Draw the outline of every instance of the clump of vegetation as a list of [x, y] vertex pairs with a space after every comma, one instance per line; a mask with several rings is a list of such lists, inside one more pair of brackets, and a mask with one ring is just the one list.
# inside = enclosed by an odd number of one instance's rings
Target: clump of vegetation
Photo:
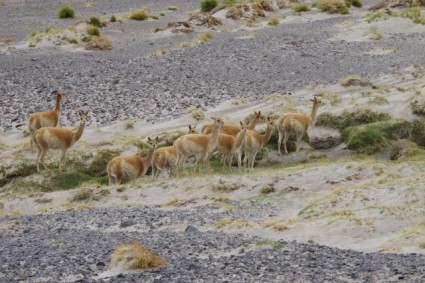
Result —
[[152, 16], [149, 13], [149, 8], [147, 7], [143, 7], [143, 8], [133, 11], [129, 18], [133, 20], [137, 20], [142, 21], [147, 19]]
[[268, 25], [274, 26], [279, 24], [280, 23], [280, 19], [277, 17], [271, 17], [268, 22]]
[[29, 162], [23, 162], [18, 164], [17, 164], [12, 167], [9, 168], [1, 166], [0, 169], [0, 187], [1, 187], [7, 184], [13, 180], [17, 178], [30, 176], [31, 175], [37, 173], [35, 164]]
[[339, 0], [323, 0], [321, 1], [313, 2], [313, 7], [317, 7], [318, 8], [322, 11], [324, 12], [342, 14], [349, 14], [349, 9], [343, 1]]
[[174, 11], [178, 9], [177, 8], [176, 6], [168, 6], [167, 9], [168, 10]]
[[413, 100], [410, 104], [411, 109], [414, 114], [424, 116], [425, 114], [425, 101]]
[[240, 188], [241, 186], [241, 184], [237, 183], [228, 183], [223, 180], [219, 180], [219, 182], [217, 183], [212, 185], [212, 190], [215, 191], [220, 191], [229, 192], [234, 191]]
[[388, 14], [380, 11], [369, 14], [366, 17], [366, 21], [369, 23], [371, 23], [377, 20], [378, 19], [382, 18], [383, 19], [388, 19]]
[[421, 146], [425, 146], [425, 121], [423, 120], [414, 120], [412, 123], [412, 128], [410, 138], [410, 140], [414, 142], [418, 145]]
[[396, 140], [399, 138], [405, 138], [409, 136], [411, 130], [411, 126], [409, 122], [404, 120], [390, 120], [388, 121], [378, 122], [346, 128], [342, 133], [342, 135], [349, 149], [362, 153], [371, 154], [381, 151], [383, 144], [389, 140]]
[[292, 10], [297, 13], [308, 12], [306, 11], [311, 11], [311, 8], [307, 5], [303, 3], [297, 3], [292, 6]]
[[219, 229], [224, 228], [224, 227], [228, 226], [240, 229], [243, 228], [247, 227], [251, 227], [253, 226], [249, 223], [245, 221], [239, 220], [224, 219], [220, 219], [215, 225], [216, 228]]
[[143, 269], [159, 267], [164, 266], [170, 264], [148, 249], [144, 246], [139, 243], [134, 243], [130, 244], [124, 244], [117, 247], [113, 252], [111, 258], [111, 267], [115, 267], [124, 262], [124, 267], [127, 269]]
[[90, 18], [87, 23], [93, 26], [100, 27], [98, 28], [105, 27], [107, 24], [108, 23], [104, 20], [102, 20], [95, 16], [94, 16], [90, 17]]
[[365, 124], [377, 122], [386, 121], [391, 119], [390, 115], [386, 113], [380, 113], [374, 112], [369, 109], [365, 109], [354, 112], [345, 111], [340, 115], [335, 115], [328, 112], [323, 113], [319, 115], [316, 119], [316, 126], [328, 127], [338, 129], [342, 131], [346, 128]]
[[372, 40], [379, 40], [383, 38], [383, 36], [376, 27], [372, 27], [368, 30], [370, 31], [366, 34], [368, 34]]
[[273, 186], [268, 185], [265, 185], [261, 186], [260, 190], [261, 194], [268, 194], [274, 192], [275, 192], [275, 190]]
[[134, 129], [134, 122], [130, 120], [127, 120], [125, 123], [125, 129]]
[[359, 8], [362, 7], [363, 3], [362, 0], [345, 0], [345, 3], [348, 8], [352, 6]]
[[201, 12], [209, 12], [213, 9], [218, 6], [219, 3], [218, 0], [201, 0], [200, 3]]
[[282, 243], [274, 241], [266, 240], [262, 240], [264, 241], [260, 241], [255, 244], [256, 246], [261, 247], [266, 246], [270, 246], [274, 249], [281, 249], [285, 246]]
[[112, 45], [110, 41], [105, 37], [101, 36], [96, 36], [94, 37], [89, 39], [89, 40], [85, 46], [85, 49], [88, 50], [100, 51], [101, 50], [110, 50], [112, 49]]
[[152, 56], [156, 56], [163, 55], [167, 54], [169, 51], [165, 49], [157, 49], [153, 54], [152, 52]]
[[78, 44], [78, 40], [74, 38], [67, 38], [68, 42], [72, 44]]
[[115, 15], [112, 15], [110, 18], [110, 22], [117, 22], [117, 19]]
[[200, 120], [204, 120], [205, 118], [205, 114], [203, 110], [197, 107], [193, 106], [190, 106], [186, 111], [186, 113], [191, 115], [193, 118], [199, 121]]
[[183, 48], [190, 47], [191, 45], [191, 43], [187, 41], [182, 41], [184, 42], [179, 42], [178, 41], [177, 46]]
[[91, 189], [85, 188], [81, 188], [83, 189], [80, 189], [73, 195], [72, 200], [74, 202], [76, 202], [88, 200], [93, 197], [93, 192]]
[[79, 172], [68, 172], [70, 173], [58, 174], [51, 178], [49, 186], [44, 189], [44, 192], [60, 190], [67, 190], [75, 188], [79, 186], [84, 183], [97, 183], [101, 185], [108, 185], [108, 177], [93, 177], [83, 173]]
[[202, 44], [206, 43], [213, 38], [213, 34], [210, 32], [206, 32], [204, 33], [199, 33], [195, 39], [194, 40], [195, 43], [198, 44]]
[[351, 75], [346, 77], [345, 77], [340, 80], [340, 84], [345, 87], [352, 86], [369, 87], [373, 87], [374, 85], [369, 81], [358, 76]]
[[87, 34], [91, 35], [92, 36], [100, 36], [100, 29], [96, 26], [90, 25], [86, 27], [86, 30]]
[[421, 8], [419, 7], [409, 7], [411, 8], [407, 8], [400, 10], [400, 12], [395, 15], [400, 17], [411, 19], [414, 23], [419, 24], [425, 24], [425, 20], [421, 15]]
[[60, 6], [58, 13], [58, 17], [62, 19], [65, 18], [74, 18], [75, 11], [73, 10], [75, 9], [70, 6], [62, 6], [61, 8]]

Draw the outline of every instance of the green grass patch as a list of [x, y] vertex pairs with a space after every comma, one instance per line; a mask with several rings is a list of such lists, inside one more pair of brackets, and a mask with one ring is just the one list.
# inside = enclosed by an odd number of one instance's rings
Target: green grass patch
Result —
[[143, 9], [139, 9], [135, 11], [133, 11], [129, 18], [133, 20], [138, 20], [140, 21], [148, 19], [150, 15], [149, 12], [149, 8], [145, 7], [141, 8]]
[[276, 241], [264, 240], [256, 243], [255, 244], [257, 247], [270, 246], [274, 249], [281, 249], [285, 246], [281, 243]]
[[167, 10], [173, 11], [177, 10], [177, 7], [175, 6], [169, 6], [168, 5]]
[[304, 12], [311, 11], [311, 8], [307, 5], [303, 3], [297, 3], [292, 6], [292, 10], [296, 13], [300, 13]]
[[338, 129], [341, 131], [349, 127], [372, 123], [377, 122], [386, 121], [391, 119], [390, 115], [386, 113], [382, 113], [374, 112], [369, 109], [366, 109], [353, 112], [344, 111], [341, 115], [335, 115], [328, 112], [323, 113], [319, 115], [316, 119], [316, 126], [328, 127]]
[[366, 21], [369, 23], [371, 23], [379, 19], [387, 19], [389, 18], [388, 14], [380, 11], [370, 14], [366, 15]]
[[425, 121], [423, 120], [414, 120], [412, 123], [412, 128], [410, 138], [410, 140], [414, 142], [418, 145], [421, 146], [425, 146]]
[[385, 121], [350, 127], [349, 127], [342, 131], [342, 135], [349, 149], [360, 153], [371, 154], [378, 152], [382, 150], [385, 142], [389, 140], [396, 140], [400, 138], [408, 136], [412, 127], [409, 122], [404, 120], [388, 120], [390, 121]]
[[73, 7], [69, 6], [61, 6], [58, 11], [58, 17], [62, 19], [67, 18], [74, 18], [75, 12]]
[[51, 178], [51, 191], [64, 190], [68, 190], [76, 188], [83, 183], [90, 182], [96, 182], [102, 185], [108, 185], [109, 181], [107, 177], [94, 177], [78, 172], [70, 172], [68, 173], [58, 174]]
[[90, 25], [86, 27], [86, 31], [88, 35], [95, 36], [100, 36], [100, 29], [96, 26]]
[[425, 24], [425, 19], [421, 17], [421, 8], [419, 7], [409, 7], [411, 8], [407, 8], [400, 10], [400, 12], [395, 15], [399, 17], [411, 19], [414, 23], [419, 24]]
[[415, 100], [410, 103], [410, 107], [413, 113], [417, 115], [424, 116], [425, 116], [425, 101], [424, 101]]
[[319, 9], [324, 12], [342, 14], [349, 14], [349, 7], [346, 6], [345, 2], [338, 0], [324, 0], [322, 1], [317, 1], [312, 3], [313, 7], [315, 7]]
[[201, 0], [199, 4], [202, 12], [209, 12], [213, 9], [218, 6], [219, 3], [218, 0]]

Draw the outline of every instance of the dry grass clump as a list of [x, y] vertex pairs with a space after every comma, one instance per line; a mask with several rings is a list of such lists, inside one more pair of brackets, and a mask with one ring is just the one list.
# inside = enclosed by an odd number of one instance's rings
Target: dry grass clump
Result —
[[206, 43], [213, 38], [213, 33], [209, 32], [205, 32], [207, 33], [202, 33], [198, 34], [194, 41], [197, 44], [202, 44]]
[[91, 38], [91, 40], [85, 45], [85, 49], [88, 50], [98, 51], [105, 50], [110, 50], [112, 49], [112, 45], [111, 43], [106, 37], [102, 36], [98, 36]]
[[270, 227], [279, 232], [283, 232], [284, 231], [289, 230], [289, 228], [286, 224], [281, 222], [282, 221], [276, 220], [267, 220], [261, 225], [265, 228], [269, 228]]
[[154, 268], [169, 265], [169, 263], [155, 254], [144, 246], [139, 243], [134, 243], [130, 244], [126, 244], [120, 245], [113, 251], [111, 258], [111, 262], [110, 267], [114, 267], [119, 265], [123, 263], [126, 269], [141, 269]]
[[97, 18], [99, 17], [93, 16], [87, 21], [87, 24], [94, 26], [99, 27], [99, 28], [107, 26], [107, 22], [104, 20]]
[[387, 121], [391, 119], [391, 117], [388, 113], [384, 113], [374, 112], [369, 109], [364, 109], [353, 112], [345, 111], [339, 115], [335, 115], [328, 112], [325, 112], [319, 115], [316, 120], [316, 126], [328, 127], [338, 129], [341, 131], [349, 127], [355, 126], [377, 122], [383, 121]]
[[313, 2], [313, 7], [318, 7], [321, 11], [330, 13], [345, 14], [349, 14], [349, 9], [343, 1], [339, 0], [323, 0], [321, 1]]
[[92, 36], [100, 36], [100, 29], [96, 26], [90, 25], [86, 27], [86, 30], [87, 34], [91, 35]]
[[167, 9], [168, 10], [172, 11], [177, 10], [177, 7], [175, 6], [168, 6]]
[[91, 189], [85, 188], [81, 188], [83, 189], [78, 190], [73, 196], [71, 200], [73, 202], [77, 202], [91, 199], [93, 196], [93, 190]]
[[411, 19], [414, 23], [419, 24], [425, 24], [425, 19], [423, 18], [422, 17], [422, 12], [421, 8], [417, 7], [412, 7], [410, 8], [406, 8], [401, 10], [399, 13], [395, 14], [395, 15], [399, 17]]
[[340, 81], [340, 84], [345, 87], [352, 86], [368, 87], [372, 87], [374, 86], [370, 81], [360, 78], [362, 77], [356, 76], [348, 76], [344, 78], [343, 77]]
[[212, 190], [215, 191], [220, 191], [229, 192], [234, 191], [240, 188], [241, 186], [241, 184], [237, 183], [228, 183], [223, 180], [219, 180], [218, 183], [212, 185]]
[[275, 192], [275, 188], [273, 186], [267, 185], [263, 185], [262, 187], [261, 185], [260, 192], [262, 194], [268, 194], [274, 192]]
[[248, 222], [241, 220], [222, 219], [220, 219], [215, 225], [216, 228], [219, 229], [226, 227], [228, 227], [240, 229], [254, 226]]
[[297, 3], [293, 5], [292, 6], [292, 10], [297, 13], [299, 13], [304, 12], [311, 11], [311, 8], [307, 5], [303, 3]]
[[249, 11], [249, 6], [246, 4], [238, 4], [231, 6], [226, 13], [225, 17], [228, 18], [230, 18], [234, 20], [239, 20], [244, 15], [244, 11], [247, 12]]
[[370, 7], [369, 10], [374, 11], [386, 8], [403, 8], [418, 7], [425, 6], [425, 1], [423, 0], [384, 0]]
[[254, 6], [256, 5], [261, 9], [265, 11], [272, 11], [274, 10], [272, 2], [269, 0], [262, 0], [258, 3], [255, 3]]
[[124, 127], [126, 128], [124, 129], [134, 129], [134, 122], [130, 120], [127, 120], [125, 123]]
[[371, 23], [381, 18], [385, 20], [386, 19], [388, 19], [389, 15], [388, 13], [378, 11], [371, 14], [368, 14], [366, 17], [366, 21], [369, 23]]
[[283, 9], [291, 7], [295, 4], [299, 4], [299, 1], [297, 0], [278, 0], [277, 3], [277, 5], [279, 9]]
[[379, 40], [383, 38], [383, 36], [376, 27], [371, 27], [367, 33], [366, 31], [366, 35], [370, 37], [370, 39], [375, 40]]
[[65, 18], [74, 18], [75, 11], [73, 10], [75, 9], [70, 6], [61, 6], [59, 9], [58, 13], [58, 17], [62, 19]]
[[279, 25], [280, 21], [280, 18], [276, 17], [271, 17], [268, 22], [268, 25], [275, 26], [275, 25]]
[[2, 39], [1, 37], [0, 42], [5, 43], [5, 44], [14, 42], [15, 41], [11, 38], [5, 37], [3, 38]]
[[148, 19], [149, 17], [149, 9], [146, 7], [142, 7], [144, 8], [133, 11], [129, 18], [133, 20], [139, 20], [139, 21]]
[[201, 13], [197, 13], [191, 16], [187, 22], [190, 24], [198, 26], [206, 26], [209, 28], [220, 25], [222, 25], [222, 21], [219, 19], [207, 13], [199, 12]]

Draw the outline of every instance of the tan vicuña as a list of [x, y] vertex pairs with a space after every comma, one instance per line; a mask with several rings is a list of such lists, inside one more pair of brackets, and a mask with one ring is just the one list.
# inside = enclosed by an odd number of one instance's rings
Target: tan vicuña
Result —
[[158, 138], [152, 139], [148, 138], [149, 151], [148, 156], [144, 158], [137, 155], [129, 156], [119, 156], [114, 158], [108, 162], [107, 167], [107, 172], [109, 179], [109, 185], [119, 184], [124, 177], [128, 177], [130, 179], [135, 179], [141, 176], [146, 174], [147, 171], [151, 164], [156, 146], [158, 142]]
[[[231, 167], [233, 159], [235, 152], [239, 158], [240, 157], [239, 152], [241, 152], [242, 145], [247, 131], [247, 125], [241, 122], [240, 121], [241, 127], [241, 131], [235, 136], [224, 134], [219, 134], [217, 145], [217, 150], [222, 153], [222, 157], [221, 161], [223, 165], [227, 165]], [[238, 165], [241, 169], [241, 162], [238, 158]]]
[[[221, 127], [220, 133], [222, 134], [226, 134], [230, 135], [235, 136], [241, 131], [241, 127], [239, 125], [231, 124], [226, 124]], [[251, 120], [247, 126], [249, 131], [250, 130], [254, 130], [258, 122], [264, 120], [264, 116], [261, 113], [261, 111], [256, 112], [255, 110], [254, 112], [254, 116]], [[210, 134], [213, 132], [214, 124], [206, 124], [208, 125], [204, 125], [201, 132], [204, 134]]]
[[[163, 168], [170, 168], [170, 176], [174, 175], [175, 171], [176, 159], [177, 161], [176, 151], [174, 146], [168, 146], [157, 149], [154, 153], [152, 164], [152, 177], [155, 181], [159, 176]], [[196, 124], [193, 126], [189, 125], [189, 134], [198, 134], [196, 128]]]
[[253, 169], [256, 156], [258, 152], [269, 140], [272, 134], [273, 129], [276, 127], [275, 121], [268, 118], [267, 126], [264, 134], [260, 134], [256, 131], [248, 130], [243, 144], [244, 162], [245, 170], [249, 171]]
[[35, 131], [32, 137], [32, 143], [36, 146], [37, 150], [36, 165], [37, 163], [37, 172], [40, 172], [40, 164], [43, 164], [44, 169], [48, 170], [44, 162], [44, 158], [46, 154], [49, 149], [58, 149], [62, 151], [62, 153], [59, 165], [59, 170], [61, 171], [65, 169], [66, 157], [67, 150], [77, 141], [79, 140], [82, 134], [88, 117], [88, 113], [84, 111], [79, 111], [80, 120], [80, 124], [76, 132], [71, 131], [67, 129], [62, 128], [50, 127], [44, 127], [39, 129]]
[[179, 168], [183, 166], [189, 156], [195, 155], [197, 158], [195, 168], [195, 172], [199, 171], [198, 170], [198, 165], [201, 163], [207, 162], [211, 152], [216, 148], [218, 137], [219, 131], [223, 124], [222, 118], [213, 118], [214, 122], [214, 130], [212, 134], [204, 135], [206, 134], [190, 134], [184, 135], [180, 137], [174, 142], [174, 146], [176, 149], [177, 158], [176, 163], [176, 169], [178, 175]]
[[279, 132], [278, 147], [278, 152], [282, 155], [281, 148], [282, 141], [283, 139], [284, 152], [288, 155], [287, 146], [287, 142], [290, 135], [295, 135], [296, 139], [295, 146], [296, 144], [296, 152], [299, 148], [299, 143], [302, 138], [306, 132], [317, 116], [317, 112], [318, 108], [322, 103], [317, 97], [313, 97], [315, 98], [310, 100], [313, 102], [312, 112], [309, 116], [303, 113], [287, 113], [282, 115], [277, 121], [277, 127]]
[[34, 151], [33, 136], [35, 131], [43, 127], [55, 127], [59, 124], [61, 107], [61, 100], [66, 97], [65, 91], [60, 90], [58, 91], [53, 91], [52, 94], [56, 95], [56, 102], [54, 110], [49, 110], [41, 112], [38, 112], [31, 114], [28, 120], [28, 128], [30, 135], [31, 150]]

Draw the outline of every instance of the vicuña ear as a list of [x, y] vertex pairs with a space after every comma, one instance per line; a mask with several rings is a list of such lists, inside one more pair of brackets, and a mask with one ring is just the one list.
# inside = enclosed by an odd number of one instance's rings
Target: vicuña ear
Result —
[[192, 128], [190, 124], [188, 126], [189, 130], [193, 129]]
[[148, 141], [151, 141], [150, 137], [148, 137]]
[[240, 125], [243, 126], [242, 120], [241, 122], [240, 120]]
[[258, 115], [261, 115], [261, 111], [260, 112], [259, 110]]
[[254, 109], [254, 114], [257, 115], [260, 113], [257, 113]]

